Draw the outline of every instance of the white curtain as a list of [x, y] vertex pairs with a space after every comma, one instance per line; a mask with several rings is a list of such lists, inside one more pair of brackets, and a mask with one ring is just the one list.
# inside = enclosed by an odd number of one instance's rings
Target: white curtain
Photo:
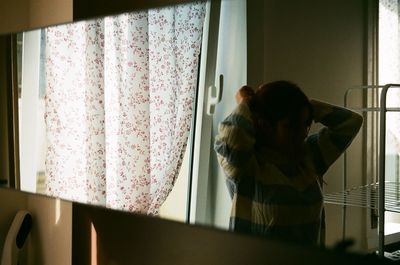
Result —
[[155, 215], [171, 190], [178, 175], [185, 149], [191, 124], [193, 101], [196, 87], [202, 31], [205, 12], [205, 3], [198, 2], [189, 4], [126, 14], [114, 17], [49, 28], [46, 33], [46, 57], [45, 61], [46, 83], [45, 115], [47, 142], [46, 167], [46, 194], [72, 200], [102, 205], [112, 208]]

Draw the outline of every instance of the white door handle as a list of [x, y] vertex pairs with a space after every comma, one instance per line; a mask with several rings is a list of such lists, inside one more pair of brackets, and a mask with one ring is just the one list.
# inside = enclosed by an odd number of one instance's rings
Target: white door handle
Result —
[[[223, 76], [222, 73], [219, 77], [219, 83], [217, 86], [217, 87], [213, 85], [208, 88], [207, 107], [207, 113], [210, 117], [211, 116], [214, 114], [215, 110], [215, 106], [221, 101], [223, 92]], [[213, 94], [214, 90], [216, 91], [215, 94], [217, 95], [213, 96]]]

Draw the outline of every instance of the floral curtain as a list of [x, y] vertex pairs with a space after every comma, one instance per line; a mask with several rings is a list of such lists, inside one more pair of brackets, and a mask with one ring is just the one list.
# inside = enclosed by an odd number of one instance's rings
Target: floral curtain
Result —
[[82, 202], [103, 205], [112, 208], [155, 215], [171, 190], [178, 175], [185, 149], [191, 124], [193, 102], [196, 87], [202, 31], [205, 13], [205, 3], [199, 2], [189, 4], [126, 14], [118, 16], [49, 28], [46, 33], [46, 51], [45, 66], [46, 82], [45, 113], [47, 144], [46, 165], [46, 194]]

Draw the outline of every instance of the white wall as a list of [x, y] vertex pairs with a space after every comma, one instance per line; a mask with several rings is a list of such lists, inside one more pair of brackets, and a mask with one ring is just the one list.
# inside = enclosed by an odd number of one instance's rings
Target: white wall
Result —
[[62, 23], [71, 22], [73, 18], [73, 0], [2, 0], [0, 3], [0, 33], [6, 33], [15, 32]]
[[29, 11], [29, 5], [28, 0], [12, 0], [6, 1], [2, 0], [4, 1], [0, 1], [0, 33], [5, 33], [19, 31], [28, 28], [29, 22], [29, 16], [28, 18]]
[[32, 215], [32, 228], [27, 240], [23, 247], [22, 258], [23, 256], [22, 264], [37, 265], [51, 265], [55, 264], [66, 265], [71, 265], [72, 243], [72, 203], [48, 197], [41, 195], [37, 195], [10, 189], [0, 188], [0, 211], [1, 215], [0, 222], [0, 257], [2, 252], [4, 241], [16, 213], [20, 210], [28, 210]]
[[73, 0], [29, 0], [29, 27], [32, 28], [44, 27], [44, 26], [60, 24], [70, 22], [73, 20]]
[[48, 197], [41, 195], [29, 195], [28, 199], [27, 208], [32, 213], [33, 225], [28, 246], [28, 265], [50, 265], [54, 264], [63, 265], [68, 265], [72, 264], [72, 203], [58, 199]]
[[[0, 188], [0, 245], [0, 259], [1, 261], [1, 256], [3, 249], [4, 242], [6, 238], [9, 229], [16, 214], [20, 210], [25, 210], [27, 206], [27, 197], [19, 195], [19, 192], [12, 189]], [[25, 247], [24, 251], [27, 248]]]

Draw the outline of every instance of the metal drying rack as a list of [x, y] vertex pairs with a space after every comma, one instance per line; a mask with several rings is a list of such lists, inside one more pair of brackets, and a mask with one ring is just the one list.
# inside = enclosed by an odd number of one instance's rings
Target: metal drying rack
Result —
[[[351, 88], [346, 91], [344, 98], [344, 105], [347, 107], [348, 96], [350, 92], [357, 90], [367, 91], [374, 90], [380, 95], [380, 102], [379, 107], [356, 108], [352, 110], [363, 112], [378, 112], [379, 116], [379, 132], [378, 151], [378, 182], [356, 187], [347, 188], [347, 156], [345, 151], [343, 158], [344, 159], [342, 184], [343, 190], [339, 192], [332, 193], [324, 195], [324, 203], [343, 205], [342, 218], [343, 239], [345, 235], [346, 223], [346, 206], [353, 206], [374, 209], [378, 211], [378, 256], [384, 257], [384, 244], [385, 239], [384, 230], [385, 222], [384, 215], [385, 211], [397, 212], [400, 213], [400, 184], [396, 182], [389, 182], [385, 181], [386, 124], [386, 112], [400, 112], [400, 108], [387, 108], [387, 93], [390, 88], [400, 88], [400, 84], [387, 84], [382, 86], [366, 86]], [[384, 186], [379, 184], [384, 182]]]

